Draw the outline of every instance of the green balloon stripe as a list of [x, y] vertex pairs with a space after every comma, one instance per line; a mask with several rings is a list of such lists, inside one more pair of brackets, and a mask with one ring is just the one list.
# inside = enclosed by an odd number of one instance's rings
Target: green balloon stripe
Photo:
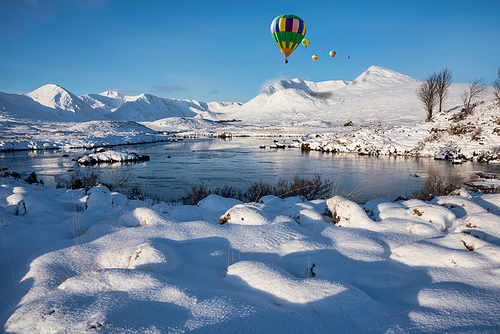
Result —
[[272, 36], [274, 40], [280, 49], [281, 49], [279, 41], [277, 35], [277, 33], [273, 33]]
[[292, 38], [293, 43], [294, 41], [294, 45], [293, 49], [294, 48], [300, 44], [304, 36], [301, 34], [297, 33], [293, 33]]
[[[300, 34], [291, 32], [277, 32], [273, 34], [272, 35], [272, 36], [274, 40], [280, 49], [285, 48], [295, 49], [301, 42], [304, 36]], [[284, 47], [282, 42], [286, 42]], [[290, 48], [290, 42], [292, 42], [292, 46]]]

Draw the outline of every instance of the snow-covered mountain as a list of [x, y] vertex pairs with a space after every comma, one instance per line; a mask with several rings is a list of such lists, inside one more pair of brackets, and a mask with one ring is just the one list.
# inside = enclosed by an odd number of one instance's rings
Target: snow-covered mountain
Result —
[[41, 105], [54, 110], [54, 114], [61, 116], [65, 116], [75, 120], [79, 119], [84, 120], [97, 119], [102, 117], [102, 116], [81, 99], [65, 89], [55, 84], [47, 84], [30, 93], [26, 94], [26, 96], [31, 98], [35, 102], [39, 103]]
[[222, 102], [214, 102], [206, 103], [193, 100], [182, 100], [159, 97], [149, 94], [142, 94], [138, 96], [129, 96], [123, 95], [117, 92], [108, 91], [100, 94], [88, 94], [81, 97], [83, 101], [109, 119], [116, 120], [153, 121], [169, 117], [194, 117], [198, 115], [208, 119], [218, 118], [218, 112], [229, 106], [238, 106], [242, 103]]
[[[204, 102], [166, 98], [145, 94], [137, 96], [128, 96], [112, 91], [78, 97], [60, 86], [49, 84], [27, 94], [12, 94], [0, 93], [0, 117], [5, 120], [10, 119], [29, 119], [54, 121], [129, 120], [140, 122], [150, 122], [171, 117], [201, 117], [209, 120], [238, 119], [244, 124], [269, 125], [298, 125], [311, 124], [338, 125], [350, 121], [359, 124], [366, 124], [370, 122], [416, 122], [426, 118], [420, 101], [415, 97], [415, 92], [421, 81], [388, 69], [372, 66], [353, 81], [326, 81], [317, 83], [296, 78], [280, 80], [266, 87], [253, 99], [245, 103], [221, 102]], [[444, 108], [452, 108], [461, 104], [460, 93], [466, 88], [466, 84], [452, 84]]]
[[[329, 81], [317, 83], [306, 81], [299, 79], [281, 80], [264, 88], [260, 94], [234, 111], [232, 118], [240, 119], [245, 122], [275, 125], [286, 123], [295, 125], [316, 124], [320, 121], [326, 125], [340, 125], [350, 121], [359, 124], [366, 124], [370, 122], [418, 122], [426, 117], [421, 103], [414, 93], [422, 81], [388, 69], [372, 66], [351, 82], [343, 81]], [[460, 93], [466, 85], [460, 84], [452, 84], [445, 108], [451, 108], [461, 104]]]

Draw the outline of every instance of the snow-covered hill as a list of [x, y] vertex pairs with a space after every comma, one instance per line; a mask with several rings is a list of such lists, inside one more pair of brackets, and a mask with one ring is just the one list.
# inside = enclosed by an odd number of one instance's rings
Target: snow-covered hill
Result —
[[[372, 122], [393, 123], [414, 123], [425, 119], [425, 113], [421, 103], [415, 95], [415, 91], [421, 83], [421, 81], [388, 69], [372, 66], [351, 82], [341, 81], [330, 81], [318, 83], [309, 82], [299, 79], [281, 80], [267, 87], [256, 97], [243, 105], [232, 114], [232, 118], [240, 119], [247, 123], [255, 123], [275, 125], [286, 123], [295, 125], [316, 124], [320, 121], [330, 125], [341, 125], [351, 120], [355, 124], [368, 124]], [[449, 95], [444, 108], [452, 108], [461, 104], [460, 93], [468, 86], [463, 84], [451, 84]]]

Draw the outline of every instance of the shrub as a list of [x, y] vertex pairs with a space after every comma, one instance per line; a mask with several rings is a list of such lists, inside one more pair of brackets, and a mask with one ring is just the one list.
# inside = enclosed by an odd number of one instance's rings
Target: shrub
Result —
[[71, 175], [70, 183], [67, 187], [71, 189], [78, 189], [85, 188], [86, 191], [93, 187], [100, 185], [100, 178], [99, 174], [92, 172], [89, 174], [85, 174], [81, 173], [78, 169]]
[[465, 135], [469, 130], [467, 126], [462, 123], [458, 123], [460, 124], [451, 124], [449, 128], [448, 127], [448, 132], [453, 135]]
[[188, 205], [194, 205], [198, 203], [198, 202], [212, 194], [211, 190], [209, 190], [208, 186], [201, 184], [200, 184], [190, 188], [187, 192], [186, 190], [186, 195], [182, 200], [183, 204]]
[[477, 141], [481, 140], [481, 138], [482, 128], [478, 127], [473, 127], [472, 132], [471, 140], [473, 141]]
[[469, 114], [465, 108], [462, 108], [461, 111], [455, 114], [451, 117], [451, 120], [456, 123], [463, 120], [467, 118]]
[[134, 174], [132, 172], [128, 171], [123, 171], [120, 169], [115, 169], [108, 173], [109, 178], [113, 181], [113, 187], [117, 192], [121, 191], [123, 186], [129, 181], [134, 178]]
[[332, 193], [335, 187], [333, 183], [327, 179], [323, 180], [320, 174], [315, 174], [312, 179], [302, 179], [296, 174], [291, 182], [284, 179], [280, 178], [276, 185], [271, 184], [262, 180], [256, 181], [251, 181], [249, 186], [246, 190], [236, 189], [232, 187], [226, 186], [222, 188], [210, 189], [205, 185], [201, 184], [194, 186], [186, 192], [186, 196], [182, 199], [182, 203], [188, 205], [194, 205], [211, 194], [215, 194], [227, 198], [234, 198], [246, 202], [256, 202], [263, 197], [269, 195], [273, 195], [279, 197], [291, 197], [298, 196], [303, 199], [310, 200], [323, 198]]
[[135, 187], [131, 187], [126, 193], [126, 197], [129, 199], [145, 200], [146, 198], [144, 194], [142, 193], [142, 189], [138, 186], [133, 186]]
[[430, 200], [437, 196], [444, 196], [448, 195], [453, 191], [461, 188], [460, 184], [450, 182], [443, 177], [437, 176], [432, 176], [434, 177], [427, 178], [426, 182], [424, 186], [421, 190], [413, 192], [409, 197], [422, 200]]
[[431, 135], [423, 139], [422, 143], [427, 143], [436, 142], [440, 140], [442, 136], [443, 130], [441, 130], [431, 131], [435, 129], [432, 129], [429, 131]]
[[14, 178], [16, 179], [20, 179], [21, 177], [21, 175], [19, 173], [15, 172], [10, 172], [6, 171], [2, 173], [2, 177], [5, 178], [5, 177], [9, 177], [9, 176]]
[[265, 196], [271, 195], [282, 196], [284, 191], [282, 185], [279, 184], [283, 181], [280, 179], [278, 183], [279, 187], [270, 185], [270, 183], [262, 181], [262, 180], [250, 182], [250, 186], [244, 192], [244, 202], [257, 202], [261, 198]]
[[25, 181], [30, 184], [37, 183], [44, 185], [42, 184], [44, 184], [43, 180], [38, 181], [37, 178], [37, 176], [35, 172], [32, 172], [26, 179]]

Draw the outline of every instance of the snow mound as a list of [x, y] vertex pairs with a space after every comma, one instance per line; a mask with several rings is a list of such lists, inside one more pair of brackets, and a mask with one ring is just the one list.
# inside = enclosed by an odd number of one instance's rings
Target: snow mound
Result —
[[135, 227], [145, 225], [151, 225], [156, 223], [162, 220], [158, 213], [148, 208], [144, 208], [140, 207], [142, 208], [137, 208], [130, 212], [122, 216], [122, 221], [124, 226], [131, 227]]
[[242, 204], [242, 202], [238, 200], [234, 199], [226, 198], [213, 194], [212, 194], [201, 200], [197, 205], [198, 207], [204, 210], [220, 212], [225, 212], [232, 207], [238, 204]]
[[242, 261], [228, 267], [227, 274], [227, 280], [237, 284], [243, 285], [243, 282], [252, 288], [273, 295], [280, 300], [285, 300], [294, 303], [304, 304], [333, 296], [347, 290], [347, 287], [341, 284], [324, 280], [304, 279], [297, 279], [279, 267], [257, 262], [249, 261]]
[[270, 223], [268, 219], [267, 219], [261, 214], [260, 209], [263, 205], [255, 204], [237, 204], [226, 212], [220, 219], [222, 223], [228, 222], [232, 224], [241, 225], [266, 225]]
[[340, 196], [335, 196], [332, 198], [327, 200], [327, 207], [330, 212], [334, 221], [341, 226], [370, 227], [375, 224], [367, 215], [363, 208], [361, 208], [358, 204]]

